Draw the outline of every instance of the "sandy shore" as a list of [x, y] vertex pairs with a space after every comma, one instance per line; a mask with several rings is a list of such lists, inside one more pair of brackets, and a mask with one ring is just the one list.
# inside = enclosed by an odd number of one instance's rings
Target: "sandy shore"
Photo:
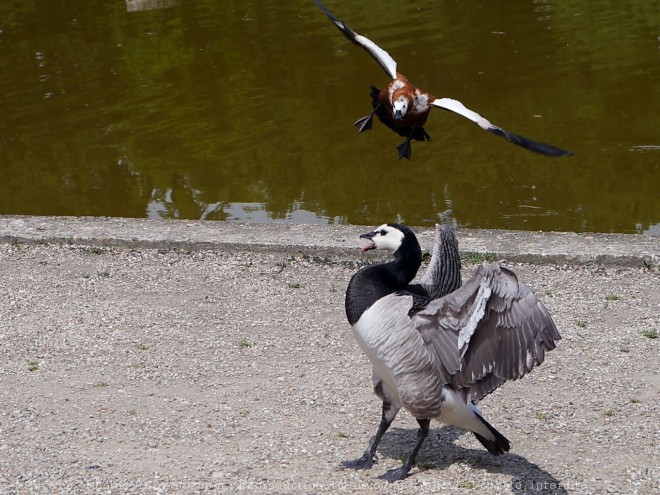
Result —
[[[108, 219], [63, 219], [0, 216], [0, 493], [50, 494], [55, 493], [293, 493], [297, 494], [362, 493], [422, 494], [439, 493], [658, 493], [660, 487], [659, 439], [660, 357], [657, 334], [660, 330], [660, 239], [651, 237], [458, 231], [462, 251], [503, 259], [536, 292], [553, 315], [563, 338], [541, 367], [519, 382], [507, 383], [480, 405], [487, 419], [513, 442], [510, 454], [492, 458], [472, 436], [435, 422], [410, 478], [391, 486], [375, 477], [398, 464], [414, 443], [416, 422], [403, 411], [381, 444], [378, 463], [368, 472], [340, 470], [339, 461], [360, 456], [379, 421], [379, 403], [371, 391], [371, 370], [344, 321], [343, 300], [347, 282], [360, 265], [358, 227], [273, 226]], [[430, 248], [431, 231], [421, 230], [422, 244]], [[464, 264], [464, 278], [471, 276], [475, 264]]]

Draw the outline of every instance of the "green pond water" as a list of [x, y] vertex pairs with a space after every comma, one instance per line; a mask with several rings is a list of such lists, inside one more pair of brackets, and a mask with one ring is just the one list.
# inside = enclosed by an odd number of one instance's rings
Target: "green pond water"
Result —
[[593, 2], [542, 0], [512, 2], [439, 0], [399, 1], [326, 1], [326, 5], [352, 28], [387, 49], [410, 80], [439, 97], [453, 97], [507, 130], [575, 151], [574, 157], [555, 159], [533, 154], [483, 131], [464, 118], [436, 108], [425, 126], [433, 141], [413, 143], [412, 161], [397, 160], [396, 146], [402, 139], [376, 121], [372, 131], [359, 135], [352, 123], [370, 112], [369, 85], [386, 86], [388, 77], [365, 51], [350, 43], [310, 1], [259, 1], [29, 0], [0, 3], [0, 214], [120, 216], [266, 222], [379, 224], [393, 220], [426, 227], [440, 220], [471, 228], [660, 233], [660, 13], [657, 2], [629, 0]]

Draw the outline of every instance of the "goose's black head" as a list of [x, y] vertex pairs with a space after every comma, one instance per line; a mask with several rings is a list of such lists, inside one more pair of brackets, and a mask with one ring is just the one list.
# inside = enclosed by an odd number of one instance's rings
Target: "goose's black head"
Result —
[[413, 231], [404, 225], [393, 223], [381, 225], [373, 231], [360, 235], [360, 238], [367, 239], [368, 243], [361, 250], [362, 253], [374, 249], [383, 249], [391, 251], [395, 256], [395, 258], [406, 257], [414, 257], [418, 254], [421, 260], [421, 249]]
[[[418, 244], [414, 232], [404, 225], [396, 223], [385, 223], [372, 231], [361, 235], [359, 239], [366, 239], [370, 242], [361, 249], [363, 253], [372, 249], [386, 249], [394, 254], [401, 248], [405, 249], [412, 244]], [[414, 242], [410, 242], [412, 239]]]
[[415, 276], [421, 264], [421, 248], [414, 233], [408, 227], [394, 223], [384, 224], [370, 232], [360, 235], [360, 238], [368, 240], [367, 244], [362, 249], [362, 253], [374, 249], [384, 249], [393, 253], [394, 260], [386, 263], [370, 265], [355, 273], [348, 285], [345, 303], [347, 316], [350, 323], [355, 324], [366, 310], [379, 299], [397, 291], [404, 290]]

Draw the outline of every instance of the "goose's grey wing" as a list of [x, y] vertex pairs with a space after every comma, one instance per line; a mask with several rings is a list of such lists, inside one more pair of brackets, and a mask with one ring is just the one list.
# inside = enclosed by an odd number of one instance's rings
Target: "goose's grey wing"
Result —
[[496, 264], [481, 266], [470, 280], [458, 290], [442, 298], [430, 302], [427, 307], [416, 313], [412, 318], [427, 347], [435, 353], [437, 366], [443, 377], [455, 387], [469, 389], [472, 399], [479, 401], [506, 381], [520, 378], [543, 362], [546, 351], [555, 348], [555, 341], [562, 339], [550, 315], [528, 286], [520, 283], [513, 272]]
[[512, 143], [540, 154], [556, 157], [573, 155], [573, 152], [564, 150], [549, 144], [534, 141], [503, 129], [494, 125], [477, 113], [467, 108], [460, 102], [454, 99], [448, 98], [440, 98], [431, 102], [432, 105], [458, 114], [470, 120], [475, 123], [481, 128], [503, 138]]
[[426, 271], [420, 280], [420, 284], [425, 290], [431, 299], [436, 299], [446, 295], [458, 289], [461, 285], [461, 263], [458, 248], [458, 244], [452, 228], [448, 225], [440, 224], [436, 224], [434, 245], [430, 262]]
[[313, 0], [317, 6], [331, 21], [351, 42], [365, 49], [381, 66], [392, 79], [396, 78], [397, 63], [390, 55], [371, 40], [355, 32], [342, 21], [337, 18], [318, 0]]

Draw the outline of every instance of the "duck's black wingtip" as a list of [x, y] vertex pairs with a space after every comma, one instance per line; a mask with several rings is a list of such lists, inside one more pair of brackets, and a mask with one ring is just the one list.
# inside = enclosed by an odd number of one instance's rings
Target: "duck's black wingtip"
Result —
[[531, 141], [527, 140], [529, 144], [528, 146], [523, 146], [530, 150], [543, 155], [551, 157], [566, 157], [573, 156], [575, 152], [562, 149], [549, 144]]
[[322, 3], [318, 0], [312, 0], [315, 4], [328, 18], [349, 40], [353, 43], [359, 46], [363, 46], [357, 41], [356, 36], [357, 36], [355, 32], [341, 20], [336, 17]]
[[329, 11], [325, 5], [318, 0], [313, 0], [314, 4], [333, 22], [335, 22], [339, 20]]
[[508, 141], [529, 150], [546, 156], [555, 157], [573, 156], [575, 152], [565, 150], [549, 144], [535, 141], [505, 130], [495, 126], [491, 126], [487, 130], [493, 134], [504, 138]]

